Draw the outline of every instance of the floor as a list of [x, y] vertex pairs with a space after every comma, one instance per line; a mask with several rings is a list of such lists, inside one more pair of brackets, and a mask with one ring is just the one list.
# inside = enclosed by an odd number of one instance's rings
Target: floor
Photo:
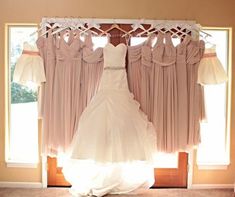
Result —
[[[138, 197], [235, 197], [235, 195], [233, 189], [212, 189], [200, 190], [174, 189], [153, 189], [145, 191], [141, 191], [135, 195], [131, 194], [127, 195], [109, 195], [105, 197], [129, 197], [133, 196]], [[24, 189], [4, 188], [0, 188], [0, 197], [69, 197], [71, 196], [67, 188], [59, 188], [37, 189]]]

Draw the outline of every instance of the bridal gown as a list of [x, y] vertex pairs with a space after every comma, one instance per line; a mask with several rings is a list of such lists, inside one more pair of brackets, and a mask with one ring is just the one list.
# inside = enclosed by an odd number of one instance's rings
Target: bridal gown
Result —
[[104, 66], [98, 92], [92, 99], [81, 115], [77, 131], [74, 137], [69, 150], [68, 157], [63, 166], [63, 172], [66, 179], [72, 186], [70, 191], [73, 195], [78, 196], [89, 195], [102, 196], [106, 194], [120, 194], [135, 191], [138, 189], [149, 188], [154, 182], [154, 176], [153, 157], [156, 151], [156, 135], [152, 125], [148, 120], [146, 116], [139, 108], [139, 103], [135, 101], [133, 95], [128, 88], [125, 66], [125, 62], [127, 47], [123, 43], [116, 46], [109, 43], [104, 48], [103, 52], [104, 58]]

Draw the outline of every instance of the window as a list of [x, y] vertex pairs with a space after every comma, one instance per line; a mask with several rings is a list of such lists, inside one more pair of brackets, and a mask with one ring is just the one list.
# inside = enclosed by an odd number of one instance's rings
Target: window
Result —
[[[216, 85], [210, 85], [204, 86], [207, 121], [202, 123], [201, 124], [201, 143], [199, 146], [197, 153], [197, 163], [199, 166], [199, 168], [205, 168], [213, 166], [217, 168], [228, 165], [230, 161], [229, 160], [229, 132], [228, 121], [229, 117], [226, 115], [228, 114], [229, 98], [228, 94], [229, 90], [227, 83]], [[229, 72], [228, 65], [229, 43], [229, 29], [219, 29], [213, 30], [205, 29], [205, 33], [206, 32], [212, 35], [212, 37], [207, 39], [210, 43], [216, 44], [216, 51], [217, 55], [221, 62], [224, 68], [227, 73]]]
[[23, 164], [21, 163], [30, 164], [34, 164], [38, 162], [38, 121], [37, 114], [38, 116], [37, 107], [37, 91], [35, 88], [31, 87], [22, 86], [13, 82], [12, 80], [16, 62], [22, 52], [23, 43], [26, 41], [34, 45], [38, 35], [31, 36], [29, 35], [37, 30], [37, 26], [15, 26], [7, 25], [8, 51], [7, 50], [8, 57], [8, 69], [9, 83], [8, 88], [9, 102], [8, 106], [9, 128], [7, 132], [8, 140], [6, 144], [8, 147], [5, 148], [7, 149], [6, 160], [9, 166], [13, 166], [16, 164]]
[[[95, 50], [96, 49], [100, 47], [104, 47], [108, 42], [108, 37], [104, 36], [92, 36], [93, 49]], [[81, 40], [83, 41], [85, 40], [85, 36], [81, 36]]]

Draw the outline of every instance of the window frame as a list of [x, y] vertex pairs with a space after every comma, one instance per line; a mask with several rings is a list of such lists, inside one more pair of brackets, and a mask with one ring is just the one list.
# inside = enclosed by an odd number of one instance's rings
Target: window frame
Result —
[[[5, 147], [5, 161], [7, 165], [7, 167], [20, 168], [37, 168], [40, 161], [40, 156], [38, 152], [38, 160], [34, 162], [28, 162], [13, 160], [10, 159], [10, 127], [11, 107], [10, 109], [11, 101], [11, 89], [10, 82], [11, 84], [10, 77], [10, 69], [9, 65], [10, 61], [9, 51], [10, 47], [10, 28], [13, 27], [23, 27], [21, 28], [28, 27], [34, 27], [38, 28], [38, 24], [34, 23], [7, 23], [5, 24], [4, 51], [5, 55], [4, 53], [5, 70], [4, 74], [5, 80], [4, 91], [4, 95], [5, 105], [4, 103], [5, 117], [5, 144], [4, 149]], [[38, 124], [38, 142], [40, 141], [39, 134], [40, 133], [39, 126], [40, 124]], [[40, 150], [40, 144], [38, 143], [38, 150]]]
[[226, 145], [226, 161], [225, 161], [218, 163], [210, 163], [198, 162], [197, 157], [197, 150], [196, 153], [196, 166], [197, 164], [199, 170], [226, 170], [230, 164], [231, 163], [230, 158], [230, 147], [231, 123], [231, 96], [232, 88], [231, 84], [232, 74], [232, 28], [230, 27], [203, 27], [203, 30], [207, 30], [218, 31], [222, 30], [227, 32], [228, 37], [227, 44], [227, 70], [228, 80], [226, 83], [226, 102], [225, 106], [226, 110], [226, 126], [225, 130], [226, 134], [225, 133]]

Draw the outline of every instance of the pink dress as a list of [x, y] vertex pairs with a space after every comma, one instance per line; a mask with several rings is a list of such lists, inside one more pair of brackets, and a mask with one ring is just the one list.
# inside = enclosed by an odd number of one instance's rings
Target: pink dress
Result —
[[189, 130], [189, 125], [188, 121], [189, 121], [188, 115], [189, 105], [188, 107], [189, 102], [188, 100], [189, 96], [188, 91], [188, 86], [187, 65], [186, 59], [187, 51], [187, 45], [188, 45], [190, 41], [190, 37], [186, 36], [182, 42], [176, 46], [177, 54], [176, 65], [177, 85], [178, 104], [177, 107], [178, 107], [177, 114], [177, 129], [178, 141], [176, 144], [177, 146], [173, 149], [179, 151], [183, 151], [187, 150], [189, 146], [188, 142]]
[[[157, 42], [153, 49], [153, 54], [154, 76], [154, 90], [153, 123], [156, 130], [158, 142], [158, 151], [173, 152], [175, 151], [175, 147], [177, 147], [178, 138], [177, 127], [177, 116], [178, 104], [176, 70], [176, 49], [172, 43], [170, 34], [165, 34], [159, 33], [157, 37]], [[165, 43], [162, 42], [165, 37]]]
[[47, 38], [41, 37], [37, 40], [37, 44], [40, 54], [40, 55], [43, 59], [46, 78], [46, 83], [43, 83], [39, 90], [39, 115], [42, 119], [42, 154], [49, 155], [54, 155], [55, 151], [55, 147], [52, 146], [53, 142], [50, 137], [52, 130], [53, 132], [52, 125], [52, 120], [53, 104], [52, 106], [53, 100], [53, 88], [54, 82], [55, 60], [55, 51], [54, 38], [51, 34], [51, 32], [49, 32]]
[[54, 135], [50, 135], [51, 139], [49, 140], [53, 141], [53, 144], [59, 152], [64, 152], [70, 144], [72, 140], [75, 130], [75, 126], [76, 106], [77, 102], [80, 98], [80, 91], [81, 71], [82, 43], [79, 37], [73, 37], [73, 34], [71, 34], [72, 37], [67, 43], [64, 39], [62, 34], [60, 38], [57, 37], [56, 42], [56, 62], [54, 83], [53, 92], [53, 101], [54, 109], [53, 111]]
[[88, 34], [85, 39], [85, 45], [83, 49], [82, 64], [82, 75], [81, 82], [82, 87], [81, 91], [84, 96], [82, 96], [82, 111], [83, 111], [92, 98], [96, 93], [98, 89], [99, 84], [103, 69], [103, 48], [97, 48], [94, 52], [93, 48], [93, 44], [91, 38], [91, 34]]
[[147, 116], [149, 120], [152, 120], [153, 110], [152, 111], [153, 101], [153, 73], [152, 54], [151, 43], [153, 38], [151, 35], [146, 42], [143, 43], [136, 46], [132, 46], [128, 47], [128, 82], [130, 90], [134, 95], [136, 100], [140, 102], [140, 106], [143, 111]]
[[206, 114], [205, 116], [204, 95], [204, 91], [203, 87], [199, 84], [197, 83], [198, 77], [198, 69], [199, 65], [204, 53], [205, 48], [205, 44], [204, 41], [193, 41], [191, 40], [187, 46], [187, 67], [188, 89], [188, 102], [189, 110], [188, 114], [189, 122], [189, 128], [188, 143], [190, 146], [197, 145], [200, 143], [200, 122], [205, 119]]

